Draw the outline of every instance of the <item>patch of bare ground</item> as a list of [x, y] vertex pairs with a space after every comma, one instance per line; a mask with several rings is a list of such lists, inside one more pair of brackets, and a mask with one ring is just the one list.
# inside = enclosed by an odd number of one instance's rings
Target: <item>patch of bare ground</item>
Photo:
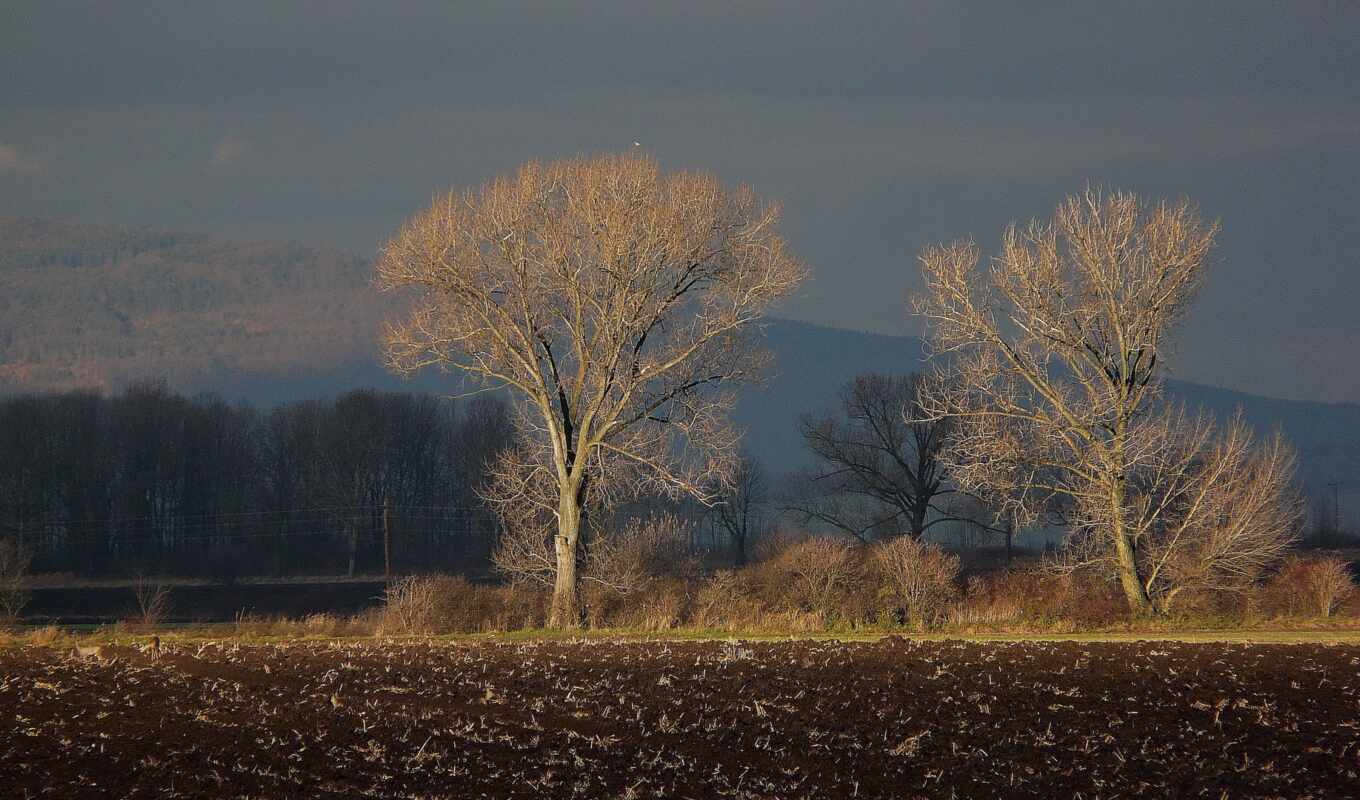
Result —
[[8, 797], [236, 797], [525, 798], [1086, 797], [1360, 797], [1360, 649], [1355, 646], [1048, 642], [923, 642], [891, 638], [878, 642], [591, 642], [200, 644], [170, 643], [159, 660], [125, 646], [82, 658], [43, 646], [0, 650], [0, 784]]

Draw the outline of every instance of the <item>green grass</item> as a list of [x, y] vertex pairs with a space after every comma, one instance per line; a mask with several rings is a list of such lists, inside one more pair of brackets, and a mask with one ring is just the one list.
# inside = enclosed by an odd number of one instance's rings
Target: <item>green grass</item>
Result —
[[[570, 630], [528, 629], [503, 632], [445, 634], [430, 636], [391, 637], [397, 640], [424, 640], [453, 644], [570, 641], [617, 641], [646, 642], [743, 640], [748, 641], [827, 640], [865, 642], [895, 636], [927, 641], [1014, 642], [1110, 642], [1159, 641], [1193, 643], [1330, 644], [1360, 645], [1360, 628], [1355, 627], [1356, 620], [1291, 620], [1259, 627], [1195, 626], [1187, 622], [1148, 623], [1144, 626], [1082, 631], [944, 630], [921, 632], [890, 628], [829, 629], [816, 631], [764, 629], [738, 630], [707, 628], [679, 628], [660, 631], [640, 628], [583, 629]], [[139, 645], [147, 642], [153, 633], [166, 642], [197, 643], [208, 641], [229, 641], [245, 643], [284, 643], [330, 641], [374, 641], [375, 637], [358, 632], [337, 635], [270, 624], [239, 626], [234, 622], [138, 629], [120, 625], [62, 627], [59, 632], [33, 633], [44, 629], [0, 631], [0, 647], [19, 647], [35, 643], [64, 648], [79, 642], [85, 644]]]
[[1254, 643], [1317, 643], [1360, 644], [1360, 630], [1337, 629], [1120, 631], [1001, 633], [988, 633], [940, 631], [920, 632], [884, 630], [856, 630], [815, 632], [797, 631], [732, 631], [724, 629], [682, 629], [662, 631], [619, 629], [566, 631], [528, 630], [499, 633], [453, 634], [430, 637], [436, 641], [459, 642], [507, 642], [576, 640], [599, 641], [706, 641], [740, 639], [746, 641], [828, 640], [847, 641], [875, 641], [891, 636], [927, 641], [1011, 642], [1046, 641], [1103, 642], [1166, 641], [1193, 643], [1231, 642]]
[[[603, 641], [645, 642], [724, 641], [731, 639], [760, 642], [817, 641], [873, 642], [892, 635], [924, 641], [1008, 642], [1127, 642], [1146, 641], [1206, 644], [1213, 642], [1238, 642], [1242, 644], [1305, 644], [1360, 645], [1360, 630], [1186, 630], [1164, 631], [1082, 631], [1078, 633], [954, 633], [950, 630], [916, 634], [909, 631], [741, 631], [704, 629], [648, 630], [539, 630], [465, 634], [444, 634], [427, 637], [391, 637], [396, 641], [429, 641], [452, 645], [530, 642]], [[238, 633], [228, 624], [153, 631], [164, 641], [188, 644], [211, 641], [228, 641], [246, 644], [297, 644], [301, 642], [355, 641], [379, 641], [370, 635], [287, 634], [281, 633]], [[75, 644], [144, 645], [153, 634], [103, 629], [91, 631], [68, 631], [40, 644], [64, 649]], [[17, 635], [0, 635], [0, 649], [34, 644], [34, 639], [21, 633]]]

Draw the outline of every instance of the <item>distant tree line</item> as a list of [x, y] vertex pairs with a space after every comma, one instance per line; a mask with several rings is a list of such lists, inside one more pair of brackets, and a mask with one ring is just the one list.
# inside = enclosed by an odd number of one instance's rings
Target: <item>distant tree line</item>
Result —
[[328, 574], [420, 569], [467, 569], [486, 564], [494, 541], [494, 523], [476, 495], [492, 456], [506, 445], [512, 432], [504, 403], [487, 396], [459, 402], [433, 396], [355, 391], [331, 400], [295, 402], [265, 411], [210, 395], [187, 397], [173, 392], [162, 382], [144, 382], [111, 396], [85, 391], [0, 398], [0, 536], [15, 539], [34, 556], [34, 570], [72, 572], [88, 576], [163, 573], [230, 578], [238, 574]]

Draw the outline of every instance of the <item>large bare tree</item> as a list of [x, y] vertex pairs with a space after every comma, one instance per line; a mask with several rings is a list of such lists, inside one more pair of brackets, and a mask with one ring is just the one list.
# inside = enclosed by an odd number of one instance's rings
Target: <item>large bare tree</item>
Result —
[[[1089, 190], [1060, 204], [1054, 220], [1006, 230], [999, 255], [984, 267], [971, 241], [928, 248], [921, 257], [927, 288], [915, 306], [927, 318], [939, 381], [924, 403], [931, 414], [951, 419], [951, 437], [943, 455], [956, 482], [1022, 523], [1056, 511], [1069, 526], [1084, 561], [1102, 563], [1117, 577], [1133, 611], [1144, 615], [1171, 592], [1165, 586], [1171, 572], [1199, 570], [1201, 576], [1237, 574], [1276, 555], [1295, 509], [1290, 488], [1292, 462], [1278, 440], [1260, 453], [1250, 448], [1251, 435], [1236, 422], [1223, 443], [1216, 440], [1206, 419], [1187, 418], [1161, 401], [1161, 369], [1169, 335], [1189, 307], [1200, 285], [1218, 226], [1203, 222], [1189, 203], [1148, 203], [1131, 194]], [[1258, 521], [1233, 534], [1234, 505], [1254, 507]], [[1210, 499], [1227, 517], [1202, 513]], [[1204, 557], [1196, 568], [1191, 551]]]
[[733, 396], [722, 387], [755, 377], [764, 362], [751, 335], [772, 304], [791, 293], [806, 274], [778, 232], [779, 209], [763, 202], [747, 187], [728, 189], [710, 175], [690, 172], [664, 173], [648, 158], [608, 156], [523, 166], [517, 173], [469, 191], [448, 194], [408, 221], [384, 249], [377, 271], [383, 288], [416, 287], [420, 297], [407, 319], [389, 328], [385, 341], [389, 366], [404, 373], [432, 365], [460, 370], [497, 387], [508, 387], [518, 399], [519, 446], [502, 460], [493, 499], [501, 509], [537, 509], [551, 522], [553, 599], [551, 623], [562, 627], [577, 622], [576, 586], [584, 512], [593, 504], [638, 488], [711, 500], [710, 492], [733, 468], [737, 438], [726, 419]]
[[923, 414], [920, 402], [924, 378], [918, 374], [898, 376], [870, 373], [855, 377], [842, 389], [840, 414], [806, 415], [799, 422], [800, 433], [818, 461], [813, 471], [796, 476], [787, 490], [783, 506], [806, 519], [825, 523], [867, 542], [873, 532], [905, 533], [918, 540], [932, 524], [957, 517], [941, 508], [937, 499], [953, 491], [945, 484], [946, 472], [938, 457], [946, 438], [947, 420]]

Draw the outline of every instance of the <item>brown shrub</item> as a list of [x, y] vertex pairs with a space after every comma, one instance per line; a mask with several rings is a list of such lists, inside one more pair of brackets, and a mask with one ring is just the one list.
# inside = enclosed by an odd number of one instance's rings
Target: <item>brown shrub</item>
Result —
[[1056, 574], [1041, 570], [1007, 570], [969, 577], [963, 597], [949, 609], [948, 618], [951, 623], [963, 626], [1019, 626], [1063, 630], [1108, 625], [1128, 618], [1127, 603], [1115, 585], [1084, 572]]
[[18, 619], [22, 610], [29, 601], [29, 595], [26, 589], [26, 577], [32, 558], [32, 551], [21, 545], [15, 537], [0, 538], [0, 623]]
[[460, 576], [427, 575], [406, 577], [393, 582], [386, 591], [377, 630], [381, 635], [463, 633], [512, 630], [541, 626], [544, 618], [544, 592], [521, 586], [486, 587], [473, 585]]
[[480, 630], [491, 631], [506, 631], [541, 628], [545, 625], [548, 612], [548, 594], [542, 589], [529, 585], [518, 585], [512, 584], [498, 587], [477, 587], [478, 595], [486, 599], [484, 608], [488, 616], [483, 620]]
[[331, 613], [316, 613], [305, 616], [301, 621], [301, 626], [309, 635], [320, 636], [331, 636], [340, 635], [345, 627], [345, 620]]
[[433, 630], [440, 603], [440, 592], [443, 581], [440, 576], [408, 576], [388, 584], [384, 593], [382, 621], [379, 630], [385, 634], [429, 633]]
[[873, 571], [879, 582], [879, 599], [885, 602], [909, 624], [922, 628], [936, 624], [944, 617], [950, 602], [957, 594], [957, 581], [961, 562], [957, 555], [946, 552], [937, 544], [920, 542], [908, 536], [901, 536], [892, 540], [873, 545], [871, 557]]
[[756, 563], [770, 561], [777, 558], [790, 548], [810, 538], [808, 534], [798, 531], [782, 528], [778, 528], [767, 533], [758, 539], [749, 555], [751, 563]]
[[624, 593], [603, 584], [587, 581], [579, 590], [579, 599], [583, 607], [586, 623], [589, 628], [603, 628], [621, 624], [619, 620], [625, 601]]
[[654, 631], [672, 629], [688, 622], [692, 603], [691, 583], [676, 579], [658, 579], [650, 582], [646, 591], [623, 593], [601, 584], [586, 584], [581, 593], [587, 625], [594, 628], [627, 627]]
[[1296, 556], [1289, 558], [1263, 588], [1260, 600], [1264, 612], [1270, 616], [1299, 615], [1330, 617], [1355, 594], [1356, 588], [1346, 563], [1338, 558], [1301, 558]]
[[695, 593], [690, 620], [693, 625], [706, 628], [722, 628], [738, 626], [744, 623], [751, 624], [761, 616], [761, 605], [753, 600], [743, 573], [735, 570], [723, 570], [715, 573], [700, 585]]
[[992, 576], [974, 575], [968, 577], [962, 597], [949, 609], [949, 620], [952, 624], [964, 626], [981, 625], [988, 626], [1018, 623], [1027, 617], [1026, 592], [1001, 587], [1004, 581], [1015, 581], [1028, 573], [1002, 572]]
[[772, 609], [809, 612], [819, 615], [825, 622], [839, 618], [853, 622], [861, 621], [858, 616], [865, 606], [862, 556], [854, 543], [846, 539], [826, 537], [812, 537], [794, 543], [754, 568], [754, 577], [760, 590], [761, 599]]
[[27, 637], [28, 643], [40, 646], [48, 646], [54, 644], [62, 639], [62, 632], [60, 628], [54, 625], [48, 625], [36, 628], [28, 632]]
[[[269, 617], [242, 612], [238, 613], [234, 622], [233, 635], [241, 638], [262, 637], [283, 637], [287, 638], [365, 636], [373, 635], [379, 626], [381, 609], [374, 609], [352, 616], [342, 616], [326, 613], [311, 614], [301, 618]], [[139, 624], [134, 630], [119, 631], [131, 634], [143, 634], [148, 632]]]
[[658, 630], [672, 628], [682, 623], [688, 611], [690, 596], [689, 585], [698, 581], [698, 562], [688, 547], [688, 525], [672, 514], [661, 514], [633, 520], [620, 531], [591, 544], [581, 594], [587, 625], [596, 628], [619, 626]]
[[599, 584], [621, 593], [631, 593], [647, 588], [650, 583], [660, 578], [691, 579], [697, 575], [697, 561], [688, 548], [688, 524], [671, 514], [658, 514], [652, 516], [633, 519], [621, 530], [591, 543], [584, 573], [585, 582]]
[[681, 580], [669, 580], [654, 584], [647, 592], [629, 596], [624, 619], [625, 625], [651, 631], [658, 631], [672, 629], [686, 622], [690, 614], [692, 597], [689, 584]]
[[137, 613], [136, 623], [146, 627], [159, 625], [169, 613], [171, 606], [171, 588], [155, 579], [149, 579], [139, 574], [133, 587]]

